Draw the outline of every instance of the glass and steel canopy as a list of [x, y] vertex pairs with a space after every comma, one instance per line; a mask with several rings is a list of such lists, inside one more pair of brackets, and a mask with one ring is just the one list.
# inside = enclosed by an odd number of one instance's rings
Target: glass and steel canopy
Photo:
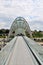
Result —
[[22, 17], [17, 17], [12, 24], [10, 29], [9, 36], [9, 38], [12, 34], [14, 30], [15, 31], [15, 35], [20, 34], [20, 33], [25, 35], [25, 31], [27, 31], [31, 36], [31, 31], [29, 26], [26, 20]]

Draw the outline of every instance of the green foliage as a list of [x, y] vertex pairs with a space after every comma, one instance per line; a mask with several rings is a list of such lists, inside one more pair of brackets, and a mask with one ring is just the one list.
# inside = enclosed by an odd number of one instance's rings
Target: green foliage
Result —
[[10, 38], [14, 38], [14, 35], [11, 35]]
[[30, 37], [30, 35], [26, 30], [25, 32], [27, 37]]
[[[32, 36], [37, 38], [40, 37], [38, 38], [43, 37], [42, 31], [38, 31], [34, 30], [36, 31], [32, 31]], [[26, 31], [25, 30], [26, 36], [30, 37], [29, 33]]]
[[[0, 38], [6, 38], [4, 37], [8, 36], [9, 30], [10, 29], [0, 29]], [[37, 37], [41, 38], [39, 37], [43, 37], [43, 35], [42, 31], [38, 31], [34, 30], [36, 31], [32, 31], [32, 36], [37, 38]], [[29, 33], [26, 31], [25, 32], [27, 37], [30, 37]], [[12, 39], [14, 36], [11, 36]], [[13, 35], [15, 32], [14, 30]]]
[[0, 29], [0, 38], [5, 38], [7, 34], [8, 37], [9, 30], [7, 29]]
[[34, 37], [43, 37], [43, 33], [42, 35], [41, 31], [34, 31], [32, 35]]
[[0, 34], [5, 34], [9, 33], [9, 30], [7, 29], [0, 29]]
[[0, 38], [5, 38], [7, 36], [0, 36]]

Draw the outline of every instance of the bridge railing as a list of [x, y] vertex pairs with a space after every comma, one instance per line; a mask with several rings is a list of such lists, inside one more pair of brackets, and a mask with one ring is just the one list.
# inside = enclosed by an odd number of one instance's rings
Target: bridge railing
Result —
[[7, 44], [0, 52], [0, 65], [5, 65], [6, 62], [14, 46], [17, 39], [17, 37], [14, 38], [14, 39], [7, 43]]
[[24, 37], [24, 38], [27, 43], [27, 44], [30, 48], [30, 49], [35, 57], [38, 63], [42, 65], [43, 65], [43, 47], [39, 44], [32, 40], [26, 37]]

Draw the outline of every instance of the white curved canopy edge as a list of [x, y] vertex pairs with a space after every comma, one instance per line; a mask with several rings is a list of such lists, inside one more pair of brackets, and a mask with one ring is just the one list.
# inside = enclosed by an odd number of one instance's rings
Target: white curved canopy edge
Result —
[[30, 35], [31, 36], [32, 36], [31, 31], [29, 25], [26, 20], [22, 17], [17, 17], [12, 24], [10, 29], [8, 37], [10, 37], [15, 30], [15, 34], [14, 35], [20, 34], [21, 33], [25, 35], [25, 31], [27, 31]]

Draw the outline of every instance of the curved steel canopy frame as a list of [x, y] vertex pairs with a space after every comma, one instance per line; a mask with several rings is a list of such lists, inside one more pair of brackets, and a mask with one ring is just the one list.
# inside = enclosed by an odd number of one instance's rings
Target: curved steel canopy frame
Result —
[[[26, 20], [22, 17], [17, 17], [12, 24], [10, 30], [8, 37], [10, 37], [14, 31], [18, 33], [15, 33], [15, 35], [20, 34], [21, 33], [25, 35], [25, 31], [27, 31], [30, 35], [32, 37], [31, 31], [29, 25]], [[20, 33], [20, 31], [21, 31], [21, 32]]]

